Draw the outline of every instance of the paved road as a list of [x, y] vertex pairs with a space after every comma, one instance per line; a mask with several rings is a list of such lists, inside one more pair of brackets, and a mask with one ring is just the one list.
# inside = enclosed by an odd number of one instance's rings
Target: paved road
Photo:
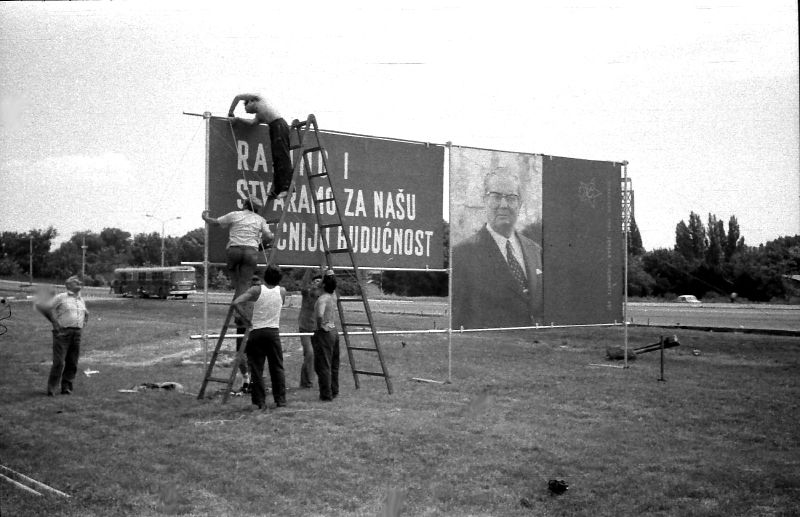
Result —
[[685, 326], [714, 327], [774, 330], [787, 330], [800, 331], [800, 306], [792, 305], [720, 304], [705, 304], [701, 307], [689, 307], [683, 304], [667, 303], [631, 303], [628, 307], [629, 320], [633, 323], [668, 326], [674, 325]]
[[[800, 305], [724, 304], [705, 304], [701, 307], [693, 307], [676, 303], [629, 303], [628, 308], [629, 321], [636, 324], [660, 326], [688, 326], [800, 331]], [[387, 313], [414, 314], [428, 316], [446, 316], [448, 307], [446, 301], [390, 300], [370, 299], [370, 305], [373, 311]], [[25, 284], [0, 280], [0, 295], [7, 298], [23, 299], [33, 294], [33, 289]], [[98, 298], [111, 298], [107, 288], [84, 287], [83, 294], [87, 299]], [[209, 293], [209, 303], [226, 304], [230, 302], [231, 293]], [[288, 307], [300, 307], [300, 294], [290, 294], [287, 301]], [[190, 296], [188, 302], [195, 303], [203, 303], [203, 292]], [[59, 292], [64, 286], [51, 286]]]

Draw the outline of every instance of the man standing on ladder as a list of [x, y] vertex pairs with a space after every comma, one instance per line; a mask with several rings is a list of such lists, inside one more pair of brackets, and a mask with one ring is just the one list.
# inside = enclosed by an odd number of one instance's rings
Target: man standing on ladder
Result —
[[[263, 123], [268, 125], [274, 174], [272, 188], [268, 195], [269, 199], [286, 197], [290, 186], [293, 172], [290, 150], [290, 130], [288, 124], [274, 107], [269, 104], [260, 94], [238, 94], [233, 100], [229, 109], [228, 116], [232, 118], [233, 122], [246, 124], [253, 126]], [[234, 110], [240, 101], [244, 102], [245, 111], [256, 116], [251, 119], [246, 119], [234, 116]]]
[[[258, 250], [260, 243], [273, 241], [274, 236], [265, 220], [256, 213], [255, 207], [259, 202], [254, 199], [247, 199], [242, 202], [243, 210], [228, 213], [218, 218], [210, 217], [207, 210], [202, 213], [203, 220], [209, 224], [221, 226], [230, 226], [227, 250], [227, 266], [235, 292], [234, 297], [241, 295], [250, 285], [258, 263], [259, 254]], [[246, 392], [249, 386], [249, 375], [245, 364], [240, 363], [239, 368], [243, 378], [242, 391]], [[236, 321], [238, 334], [243, 334], [246, 329], [241, 318], [237, 316]], [[237, 352], [241, 346], [242, 338], [238, 338], [236, 348]]]

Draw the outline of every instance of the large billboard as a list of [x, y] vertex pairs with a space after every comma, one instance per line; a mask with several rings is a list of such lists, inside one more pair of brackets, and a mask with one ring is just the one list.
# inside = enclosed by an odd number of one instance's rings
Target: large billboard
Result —
[[[309, 180], [300, 166], [294, 194], [286, 199], [267, 200], [273, 176], [267, 125], [251, 126], [230, 123], [227, 118], [210, 118], [208, 207], [213, 218], [241, 208], [248, 194], [263, 203], [260, 214], [270, 221], [277, 221], [285, 209], [287, 213], [276, 239], [276, 262], [282, 265], [320, 265], [323, 238], [330, 248], [345, 248], [345, 231], [349, 236], [359, 268], [443, 269], [443, 231], [442, 216], [444, 147], [427, 144], [329, 132], [319, 132], [325, 152], [330, 184], [320, 179]], [[321, 199], [330, 198], [329, 185], [332, 184], [345, 228], [319, 228], [317, 211], [310, 189]], [[224, 262], [228, 230], [211, 226], [209, 241], [209, 253], [211, 262]], [[334, 219], [337, 211], [333, 202], [326, 202], [319, 213], [323, 225]], [[313, 174], [322, 172], [323, 162], [319, 151], [308, 155]], [[332, 255], [334, 265], [350, 265], [346, 254]], [[295, 150], [294, 160], [302, 159]], [[315, 143], [313, 133], [306, 135]]]
[[450, 155], [450, 211], [452, 254], [452, 328], [501, 328], [556, 324], [560, 325], [621, 322], [623, 284], [620, 181], [620, 165], [615, 163], [459, 147], [452, 147]]

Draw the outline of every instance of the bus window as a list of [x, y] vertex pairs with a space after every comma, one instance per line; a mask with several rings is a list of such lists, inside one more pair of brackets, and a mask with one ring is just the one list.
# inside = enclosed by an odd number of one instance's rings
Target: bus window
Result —
[[185, 281], [195, 281], [195, 271], [174, 271], [172, 277], [172, 282]]

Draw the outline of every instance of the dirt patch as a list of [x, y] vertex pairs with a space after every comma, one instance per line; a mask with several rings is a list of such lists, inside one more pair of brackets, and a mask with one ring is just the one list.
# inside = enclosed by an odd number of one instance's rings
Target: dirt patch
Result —
[[133, 367], [144, 367], [168, 360], [183, 360], [202, 352], [202, 341], [193, 342], [185, 338], [177, 338], [155, 342], [134, 344], [124, 349], [110, 350], [91, 350], [81, 358], [82, 362], [94, 363], [114, 366]]

